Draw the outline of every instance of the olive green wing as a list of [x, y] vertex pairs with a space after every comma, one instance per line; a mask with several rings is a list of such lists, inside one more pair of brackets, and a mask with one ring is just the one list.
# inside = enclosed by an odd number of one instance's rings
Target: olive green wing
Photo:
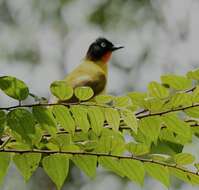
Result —
[[[80, 73], [72, 73], [68, 75], [65, 79], [66, 83], [71, 86], [74, 90], [76, 87], [87, 86], [91, 87], [94, 93], [94, 97], [95, 96], [99, 94], [105, 90], [106, 84], [106, 76], [105, 74], [101, 72], [93, 73], [88, 73], [82, 72], [84, 73], [78, 72]], [[76, 102], [79, 100], [74, 96], [69, 100], [63, 102]]]
[[94, 92], [94, 95], [98, 95], [99, 94], [105, 89], [106, 83], [106, 78], [105, 74], [101, 73], [98, 73], [94, 75], [83, 74], [85, 75], [76, 75], [76, 77], [74, 77], [66, 79], [67, 84], [68, 84], [74, 88], [84, 86], [88, 86], [92, 88]]

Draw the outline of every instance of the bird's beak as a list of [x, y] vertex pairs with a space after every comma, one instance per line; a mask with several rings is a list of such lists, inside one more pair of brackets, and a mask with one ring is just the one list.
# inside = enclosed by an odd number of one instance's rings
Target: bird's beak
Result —
[[111, 50], [111, 51], [115, 51], [119, 49], [124, 48], [124, 46], [121, 46], [117, 47], [113, 46]]

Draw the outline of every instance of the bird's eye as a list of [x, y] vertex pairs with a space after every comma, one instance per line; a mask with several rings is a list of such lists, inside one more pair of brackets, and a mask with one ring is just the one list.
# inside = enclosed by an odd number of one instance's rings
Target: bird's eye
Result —
[[102, 42], [100, 45], [102, 46], [100, 47], [104, 47], [102, 48], [106, 47], [106, 43]]

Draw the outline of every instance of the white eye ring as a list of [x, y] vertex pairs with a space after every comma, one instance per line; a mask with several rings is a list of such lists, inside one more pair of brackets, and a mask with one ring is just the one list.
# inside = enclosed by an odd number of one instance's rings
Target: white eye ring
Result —
[[106, 43], [102, 42], [100, 45], [102, 46], [100, 47], [104, 47], [102, 48], [106, 47]]

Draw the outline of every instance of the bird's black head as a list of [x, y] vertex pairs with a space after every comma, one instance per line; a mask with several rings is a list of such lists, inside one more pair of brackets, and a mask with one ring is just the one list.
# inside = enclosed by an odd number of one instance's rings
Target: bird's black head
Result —
[[98, 61], [103, 59], [104, 55], [106, 58], [106, 55], [110, 57], [111, 53], [116, 50], [123, 48], [122, 46], [118, 47], [115, 47], [111, 42], [104, 38], [98, 38], [97, 40], [90, 45], [86, 55], [87, 59], [94, 61]]

